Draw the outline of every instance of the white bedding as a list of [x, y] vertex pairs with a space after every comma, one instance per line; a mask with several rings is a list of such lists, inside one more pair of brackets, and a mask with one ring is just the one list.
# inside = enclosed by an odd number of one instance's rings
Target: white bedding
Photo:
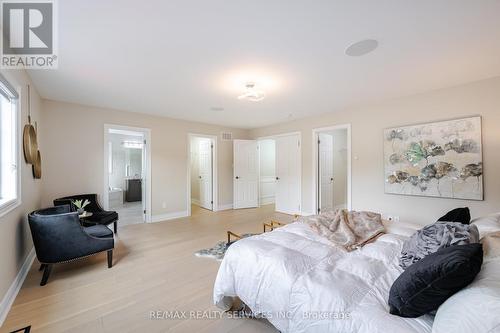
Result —
[[428, 315], [413, 319], [403, 318], [391, 315], [387, 303], [389, 291], [392, 284], [402, 271], [398, 264], [398, 258], [404, 240], [416, 230], [413, 226], [390, 225], [387, 229], [388, 233], [380, 237], [374, 242], [352, 252], [336, 247], [311, 231], [307, 225], [297, 222], [268, 233], [240, 240], [229, 248], [220, 266], [214, 288], [214, 302], [226, 311], [231, 304], [232, 298], [237, 296], [252, 309], [253, 313], [264, 316], [281, 332], [313, 332], [418, 333], [431, 332], [433, 317]]

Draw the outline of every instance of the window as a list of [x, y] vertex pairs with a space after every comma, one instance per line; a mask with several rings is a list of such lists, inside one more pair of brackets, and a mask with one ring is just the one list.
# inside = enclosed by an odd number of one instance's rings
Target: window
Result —
[[8, 82], [4, 77], [0, 75], [0, 216], [14, 208], [20, 203], [20, 177], [18, 168], [19, 156], [19, 141], [18, 137], [19, 131], [19, 120], [17, 109], [18, 93]]

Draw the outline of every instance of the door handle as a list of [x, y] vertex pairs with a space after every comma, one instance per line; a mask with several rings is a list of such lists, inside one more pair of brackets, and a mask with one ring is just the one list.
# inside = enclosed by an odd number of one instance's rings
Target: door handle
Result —
[[235, 179], [239, 179], [239, 176], [236, 176]]
[[202, 176], [200, 174], [199, 179], [202, 179]]
[[330, 181], [333, 182], [334, 180], [334, 178], [330, 178]]
[[277, 177], [276, 176], [276, 180], [279, 180], [281, 178]]

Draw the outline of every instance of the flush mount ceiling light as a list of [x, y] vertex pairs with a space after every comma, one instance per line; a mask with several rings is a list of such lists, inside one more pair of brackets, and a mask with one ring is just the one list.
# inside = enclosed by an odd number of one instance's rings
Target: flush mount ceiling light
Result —
[[257, 89], [254, 82], [247, 82], [245, 86], [245, 91], [242, 95], [238, 96], [238, 99], [242, 100], [246, 100], [255, 102], [263, 100], [265, 97], [265, 95], [263, 91]]
[[373, 39], [367, 39], [355, 43], [351, 45], [345, 50], [345, 54], [349, 56], [356, 57], [365, 55], [375, 50], [378, 46], [378, 41]]

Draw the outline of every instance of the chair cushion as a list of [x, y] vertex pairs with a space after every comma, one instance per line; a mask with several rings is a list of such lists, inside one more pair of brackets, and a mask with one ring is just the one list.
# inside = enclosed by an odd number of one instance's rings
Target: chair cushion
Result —
[[111, 230], [107, 227], [103, 225], [94, 225], [96, 226], [92, 226], [84, 228], [84, 231], [88, 234], [94, 237], [101, 238], [112, 238], [113, 236], [113, 231]]
[[118, 213], [114, 211], [104, 211], [100, 212], [94, 212], [92, 216], [85, 218], [85, 221], [96, 223], [100, 224], [107, 225], [117, 220], [118, 220]]

